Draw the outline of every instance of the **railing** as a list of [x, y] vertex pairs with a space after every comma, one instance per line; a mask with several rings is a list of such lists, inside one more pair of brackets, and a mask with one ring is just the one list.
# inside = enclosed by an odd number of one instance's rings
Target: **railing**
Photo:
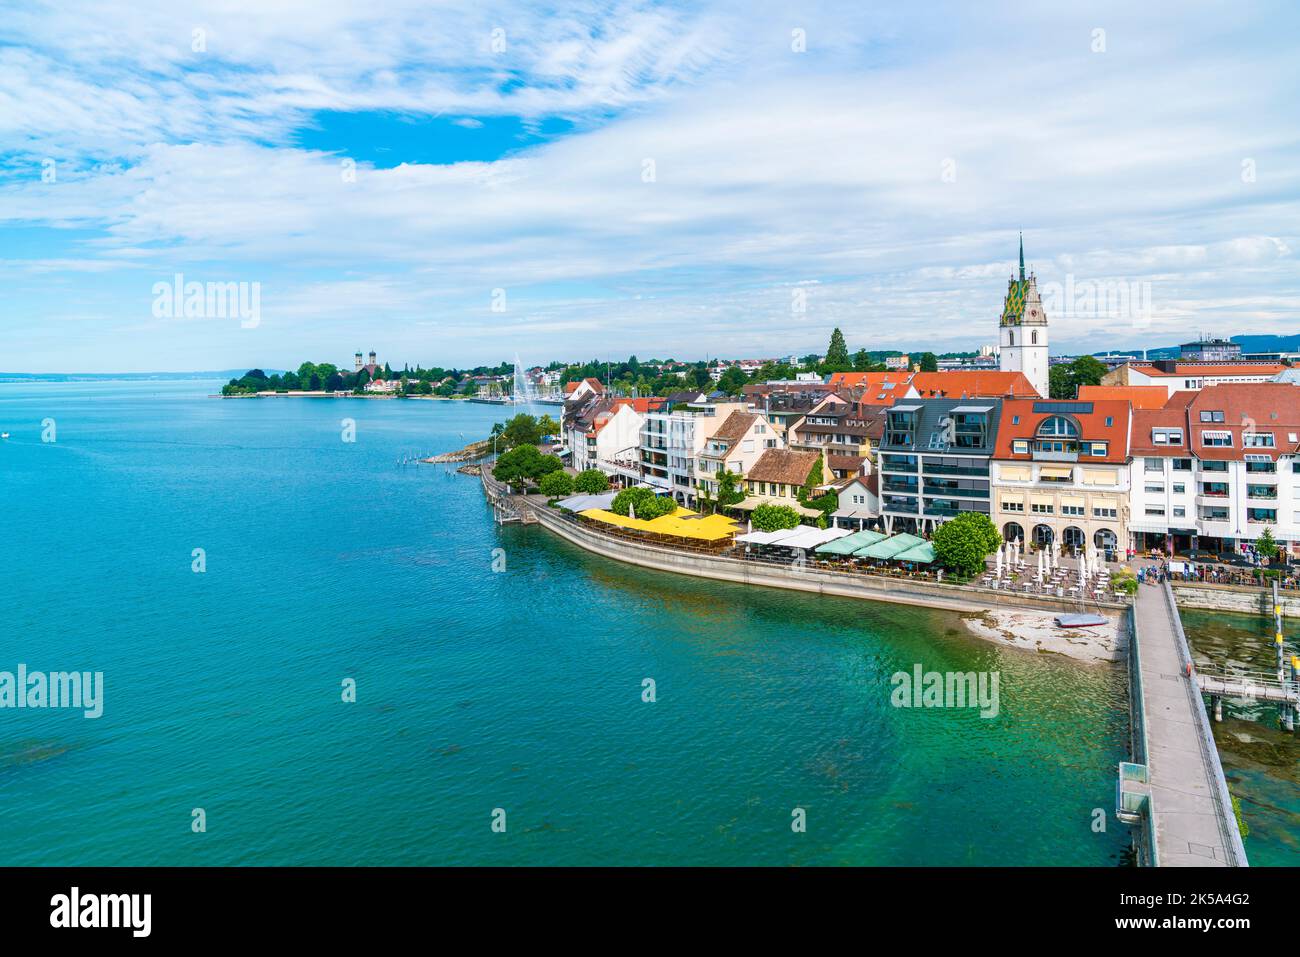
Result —
[[[1131, 748], [1135, 764], [1145, 767], [1149, 764], [1148, 737], [1144, 701], [1144, 693], [1141, 674], [1140, 639], [1134, 608], [1130, 607], [1127, 619], [1130, 637], [1128, 658], [1129, 672]], [[1139, 865], [1159, 867], [1159, 857], [1155, 837], [1157, 824], [1154, 800], [1148, 793], [1143, 810], [1141, 840], [1138, 846]], [[1117, 805], [1124, 803], [1124, 764], [1120, 763], [1120, 779], [1117, 785]]]

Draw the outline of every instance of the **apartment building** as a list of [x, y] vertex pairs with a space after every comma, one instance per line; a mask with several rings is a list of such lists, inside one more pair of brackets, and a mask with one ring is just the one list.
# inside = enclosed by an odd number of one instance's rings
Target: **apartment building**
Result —
[[1260, 538], [1266, 528], [1283, 547], [1300, 556], [1300, 404], [1293, 386], [1284, 383], [1220, 384], [1197, 392], [1176, 394], [1163, 411], [1136, 414], [1133, 477], [1134, 548], [1195, 549], [1213, 552], [1238, 551]]
[[1175, 360], [1128, 362], [1103, 376], [1101, 385], [1163, 386], [1170, 397], [1181, 391], [1196, 391], [1216, 385], [1256, 383], [1266, 382], [1284, 370], [1285, 366], [1277, 362], [1190, 362]]
[[[719, 488], [718, 477], [721, 472], [727, 471], [743, 479], [766, 450], [785, 448], [785, 443], [762, 413], [743, 411], [733, 411], [726, 417], [712, 434], [707, 437], [697, 459], [695, 472], [697, 493], [708, 498], [716, 498]], [[737, 487], [743, 489], [743, 485], [738, 483]]]
[[885, 430], [877, 452], [880, 506], [887, 531], [931, 533], [939, 523], [966, 510], [990, 514], [990, 469], [999, 427], [1002, 399], [936, 399], [895, 402], [885, 413]]
[[1129, 511], [1129, 444], [1132, 405], [1126, 400], [1069, 401], [1015, 399], [1003, 401], [991, 471], [995, 523], [1005, 538], [1048, 548], [1057, 542], [1072, 552], [1086, 545], [1113, 554], [1127, 546], [1126, 524]]
[[640, 437], [640, 454], [642, 479], [661, 492], [672, 495], [679, 503], [689, 506], [696, 505], [696, 462], [706, 440], [732, 412], [747, 410], [743, 402], [713, 401], [695, 391], [669, 395], [660, 406], [646, 414]]
[[659, 404], [659, 400], [650, 398], [616, 398], [600, 395], [592, 397], [592, 401], [571, 419], [566, 436], [567, 447], [572, 451], [572, 465], [576, 470], [597, 469], [613, 473], [615, 463], [635, 469], [639, 455], [640, 437], [646, 415]]

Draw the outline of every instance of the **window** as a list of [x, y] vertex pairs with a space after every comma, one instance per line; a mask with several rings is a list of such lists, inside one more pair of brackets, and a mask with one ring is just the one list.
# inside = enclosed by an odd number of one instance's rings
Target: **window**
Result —
[[1243, 432], [1243, 447], [1248, 448], [1274, 448], [1274, 435], [1271, 433], [1259, 433]]
[[1031, 333], [1031, 340], [1032, 344], [1037, 344], [1038, 340], [1037, 330], [1033, 330]]
[[1202, 431], [1201, 435], [1202, 439], [1202, 444], [1206, 447], [1230, 447], [1233, 445], [1231, 432], [1211, 431]]
[[1013, 454], [1029, 454], [1029, 444], [1028, 440], [1018, 440], [1013, 440]]
[[1044, 421], [1038, 428], [1037, 432], [1038, 436], [1076, 438], [1080, 435], [1077, 426], [1069, 419], [1063, 416], [1052, 416]]
[[1070, 516], [1082, 516], [1085, 514], [1085, 510], [1083, 506], [1071, 505], [1063, 505], [1061, 510], [1063, 515]]
[[1051, 504], [1039, 504], [1035, 503], [1031, 507], [1033, 514], [1043, 514], [1047, 515], [1054, 514], [1054, 506]]
[[1200, 412], [1200, 421], [1204, 423], [1221, 423], [1225, 422], [1225, 415], [1223, 411], [1216, 411], [1204, 410]]
[[1201, 468], [1203, 472], [1228, 472], [1228, 463], [1225, 461], [1202, 461]]
[[1164, 507], [1158, 506], [1150, 506], [1146, 508], [1145, 513], [1148, 516], [1162, 517], [1165, 515], [1165, 511]]
[[1114, 423], [1113, 416], [1107, 416], [1105, 419], [1105, 427], [1113, 427]]
[[1163, 494], [1165, 490], [1163, 485], [1155, 485], [1149, 484], [1145, 486], [1145, 492], [1148, 494]]
[[755, 427], [755, 434], [765, 434], [765, 425], [761, 424], [757, 424]]
[[1095, 518], [1104, 518], [1113, 519], [1117, 518], [1117, 509], [1113, 507], [1093, 507], [1093, 514]]
[[1004, 511], [1019, 512], [1024, 512], [1024, 503], [1017, 501], [1003, 501], [1002, 506]]
[[1177, 459], [1173, 459], [1172, 462], [1171, 467], [1173, 471], [1185, 471], [1190, 472], [1192, 468], [1192, 460], [1189, 458], [1181, 458]]
[[1012, 420], [1012, 425], [1018, 425], [1020, 421], [1019, 415], [1013, 415]]
[[1172, 486], [1172, 490], [1174, 494], [1185, 494], [1186, 490], [1185, 484], [1181, 483], [1174, 483]]
[[1091, 443], [1085, 443], [1086, 454], [1096, 457], [1105, 457], [1108, 453], [1108, 442], [1093, 442]]
[[1178, 518], [1185, 517], [1185, 507], [1174, 506], [1172, 510], [1172, 516]]
[[1144, 461], [1144, 472], [1151, 473], [1155, 472], [1163, 474], [1164, 470], [1164, 464], [1163, 459], [1147, 457]]
[[1152, 430], [1152, 438], [1153, 444], [1163, 444], [1181, 445], [1183, 440], [1182, 430], [1170, 428], [1158, 428]]
[[1015, 345], [1015, 335], [1014, 331], [1009, 331], [1009, 336], [1008, 345], [1013, 346]]

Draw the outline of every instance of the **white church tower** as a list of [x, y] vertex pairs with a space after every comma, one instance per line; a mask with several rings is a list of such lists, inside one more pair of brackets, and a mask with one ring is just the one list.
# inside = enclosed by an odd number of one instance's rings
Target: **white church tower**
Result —
[[1001, 370], [1022, 372], [1041, 397], [1049, 398], [1048, 331], [1047, 321], [1033, 273], [1026, 278], [1023, 249], [1023, 236], [1021, 236], [1020, 247], [1019, 278], [1011, 278], [1000, 323], [999, 364]]

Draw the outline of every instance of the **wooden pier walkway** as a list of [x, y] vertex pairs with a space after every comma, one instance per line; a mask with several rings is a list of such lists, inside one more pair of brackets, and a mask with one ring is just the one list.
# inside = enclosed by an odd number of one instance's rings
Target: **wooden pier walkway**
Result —
[[1140, 656], [1142, 709], [1145, 717], [1150, 800], [1148, 809], [1160, 866], [1248, 866], [1200, 688], [1189, 668], [1191, 658], [1171, 590], [1167, 585], [1139, 587], [1134, 613]]

